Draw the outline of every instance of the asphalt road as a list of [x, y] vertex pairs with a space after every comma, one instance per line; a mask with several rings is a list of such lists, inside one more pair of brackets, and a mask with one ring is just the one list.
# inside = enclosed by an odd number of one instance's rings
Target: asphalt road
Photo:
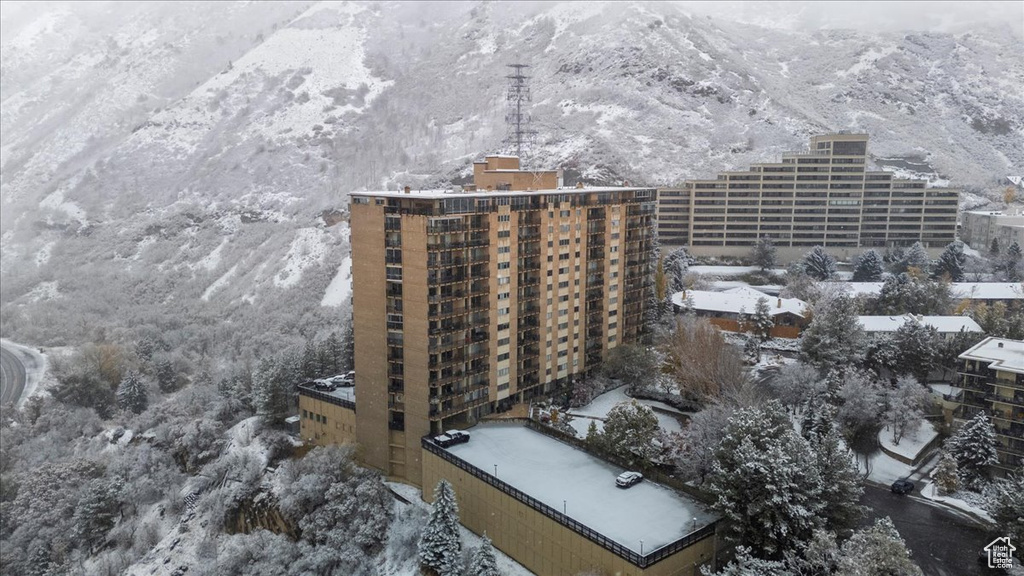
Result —
[[926, 576], [986, 576], [1003, 573], [988, 569], [977, 562], [977, 552], [996, 537], [968, 516], [931, 504], [917, 496], [897, 496], [886, 489], [867, 484], [861, 504], [870, 507], [864, 525], [872, 525], [875, 519], [886, 516], [890, 517], [912, 553], [912, 558], [922, 569]]
[[0, 347], [0, 404], [16, 403], [19, 399], [24, 389], [26, 381], [26, 371], [24, 366], [16, 356], [11, 351], [6, 348]]

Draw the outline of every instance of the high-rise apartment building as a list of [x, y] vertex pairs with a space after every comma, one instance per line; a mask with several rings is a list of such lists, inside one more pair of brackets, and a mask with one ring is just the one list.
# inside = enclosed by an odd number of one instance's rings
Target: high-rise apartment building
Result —
[[891, 172], [867, 170], [867, 134], [832, 134], [812, 137], [809, 152], [784, 154], [781, 162], [754, 164], [749, 170], [720, 173], [716, 179], [687, 181], [679, 188], [659, 190], [658, 233], [662, 245], [688, 246], [695, 255], [746, 255], [760, 236], [771, 236], [784, 259], [798, 256], [817, 244], [848, 257], [859, 249], [907, 246], [919, 241], [927, 248], [938, 250], [955, 239], [958, 190], [926, 187], [926, 181], [895, 178]]
[[356, 433], [363, 462], [417, 484], [421, 481], [421, 437], [472, 423], [478, 418], [569, 386], [574, 378], [599, 364], [612, 347], [635, 340], [641, 329], [645, 295], [651, 281], [650, 252], [652, 248], [656, 190], [630, 187], [560, 188], [560, 173], [521, 171], [516, 157], [492, 156], [475, 166], [475, 185], [464, 190], [361, 192], [351, 194], [351, 228], [356, 387], [358, 394]]

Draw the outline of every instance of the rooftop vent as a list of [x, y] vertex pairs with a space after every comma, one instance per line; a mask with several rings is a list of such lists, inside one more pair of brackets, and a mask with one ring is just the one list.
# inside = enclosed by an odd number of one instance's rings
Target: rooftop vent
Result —
[[575, 187], [578, 189], [583, 189], [584, 187], [584, 185], [582, 181], [578, 181]]
[[998, 342], [997, 344], [998, 348], [1002, 348], [1004, 347], [1004, 343], [1002, 342]]
[[405, 194], [409, 194], [411, 193], [411, 189], [409, 186], [405, 186], [403, 191], [404, 191]]

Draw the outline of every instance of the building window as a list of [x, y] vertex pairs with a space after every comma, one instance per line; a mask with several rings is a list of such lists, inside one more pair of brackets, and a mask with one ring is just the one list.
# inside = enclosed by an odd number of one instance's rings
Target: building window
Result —
[[500, 361], [508, 360], [510, 356], [510, 353], [502, 353], [497, 356], [497, 361], [502, 362]]
[[498, 221], [501, 222], [510, 222], [510, 215], [508, 214], [500, 214], [498, 217]]
[[499, 368], [497, 374], [500, 377], [504, 377], [509, 375], [510, 369], [509, 367], [502, 367], [504, 368]]

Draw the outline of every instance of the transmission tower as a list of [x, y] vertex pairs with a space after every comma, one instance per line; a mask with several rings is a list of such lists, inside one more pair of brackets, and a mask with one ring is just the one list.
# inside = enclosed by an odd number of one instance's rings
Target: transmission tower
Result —
[[506, 65], [514, 71], [506, 77], [509, 81], [506, 96], [506, 111], [505, 120], [507, 127], [505, 142], [506, 146], [515, 150], [516, 155], [522, 159], [524, 149], [528, 149], [537, 131], [529, 129], [531, 118], [528, 112], [524, 110], [532, 100], [529, 86], [527, 82], [529, 76], [524, 75], [524, 69], [530, 66], [518, 63]]

